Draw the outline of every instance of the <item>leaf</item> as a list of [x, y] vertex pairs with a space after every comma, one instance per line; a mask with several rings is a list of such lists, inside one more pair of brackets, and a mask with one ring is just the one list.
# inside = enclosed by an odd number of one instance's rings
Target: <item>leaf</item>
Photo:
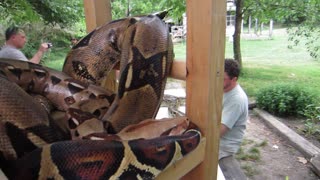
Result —
[[303, 157], [298, 157], [298, 161], [301, 163], [306, 164], [308, 163], [307, 159], [306, 159]]

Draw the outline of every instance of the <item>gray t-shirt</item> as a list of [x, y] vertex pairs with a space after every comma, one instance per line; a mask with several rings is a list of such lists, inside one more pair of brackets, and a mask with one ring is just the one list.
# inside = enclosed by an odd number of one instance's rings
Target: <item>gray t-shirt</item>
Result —
[[6, 45], [2, 47], [0, 51], [0, 58], [17, 59], [17, 60], [28, 61], [28, 60], [24, 54], [18, 49], [14, 47], [9, 45]]
[[220, 139], [219, 155], [219, 159], [228, 156], [235, 154], [238, 151], [243, 138], [244, 133], [246, 128], [246, 124], [248, 116], [248, 99], [246, 94], [243, 90], [239, 84], [229, 92], [223, 94], [223, 102], [222, 119], [221, 123], [228, 127], [229, 131], [226, 132]]

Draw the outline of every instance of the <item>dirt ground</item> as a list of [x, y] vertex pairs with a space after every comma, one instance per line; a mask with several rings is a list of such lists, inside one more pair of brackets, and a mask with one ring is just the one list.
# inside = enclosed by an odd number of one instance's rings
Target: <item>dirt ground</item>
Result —
[[[247, 124], [247, 128], [245, 136], [245, 141], [249, 142], [260, 143], [264, 141], [268, 143], [264, 146], [259, 147], [260, 154], [261, 159], [255, 162], [251, 161], [240, 161], [241, 166], [245, 169], [249, 169], [247, 167], [251, 167], [249, 174], [248, 179], [257, 180], [276, 180], [280, 179], [287, 180], [315, 180], [320, 179], [311, 169], [310, 163], [306, 162], [301, 153], [295, 149], [285, 140], [281, 137], [274, 131], [264, 124], [262, 120], [251, 112], [250, 113], [250, 117]], [[249, 143], [242, 146], [242, 148], [248, 150], [253, 143]]]
[[[251, 148], [253, 144], [258, 144], [266, 141], [266, 145], [258, 148], [260, 153], [260, 160], [256, 161], [240, 161], [240, 163], [243, 168], [244, 172], [249, 172], [247, 176], [249, 180], [320, 180], [320, 179], [311, 169], [310, 163], [306, 162], [301, 153], [294, 148], [284, 139], [271, 129], [257, 116], [250, 110], [250, 115], [248, 120], [246, 133], [244, 138], [246, 142], [251, 142], [241, 147], [246, 151], [247, 151]], [[168, 83], [167, 89], [176, 89], [183, 88], [186, 86], [179, 81], [174, 80]], [[293, 124], [292, 120], [285, 122], [283, 122], [289, 126], [289, 122], [292, 129], [296, 131], [300, 124]], [[316, 144], [320, 149], [320, 143]], [[287, 119], [280, 119], [284, 121]]]

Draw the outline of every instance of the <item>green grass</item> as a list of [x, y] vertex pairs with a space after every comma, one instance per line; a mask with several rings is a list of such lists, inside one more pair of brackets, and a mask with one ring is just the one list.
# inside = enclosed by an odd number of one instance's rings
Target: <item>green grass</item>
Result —
[[254, 165], [250, 164], [243, 164], [245, 165], [241, 165], [241, 167], [245, 172], [246, 176], [251, 177], [260, 173], [256, 168]]
[[[239, 79], [239, 82], [249, 96], [254, 98], [256, 94], [260, 89], [276, 83], [289, 83], [298, 84], [310, 90], [315, 93], [320, 95], [320, 60], [317, 61], [311, 58], [302, 43], [298, 46], [291, 49], [287, 48], [290, 44], [287, 40], [287, 36], [281, 32], [281, 35], [274, 35], [272, 40], [241, 40], [241, 47], [243, 66], [242, 74]], [[176, 57], [185, 57], [185, 44], [182, 43], [175, 45], [175, 51]], [[229, 59], [233, 57], [232, 43], [226, 40], [225, 57]]]
[[178, 43], [174, 44], [174, 47], [175, 59], [184, 60], [186, 59], [186, 42], [184, 41], [180, 42], [182, 43]]
[[250, 177], [259, 174], [259, 173], [256, 168], [256, 162], [260, 162], [261, 161], [261, 157], [260, 150], [268, 144], [269, 143], [265, 140], [261, 142], [254, 142], [256, 141], [250, 139], [244, 138], [239, 150], [236, 154], [236, 159], [241, 163], [241, 167], [244, 171], [247, 176]]
[[65, 58], [67, 54], [70, 50], [69, 48], [53, 48], [48, 52], [46, 54], [45, 60], [42, 64], [48, 67], [61, 71], [64, 63]]

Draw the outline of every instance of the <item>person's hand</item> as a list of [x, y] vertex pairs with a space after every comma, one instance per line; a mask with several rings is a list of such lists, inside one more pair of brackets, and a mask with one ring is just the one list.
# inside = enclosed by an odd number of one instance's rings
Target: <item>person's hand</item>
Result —
[[46, 52], [50, 47], [49, 48], [48, 43], [42, 43], [39, 48], [39, 51]]

